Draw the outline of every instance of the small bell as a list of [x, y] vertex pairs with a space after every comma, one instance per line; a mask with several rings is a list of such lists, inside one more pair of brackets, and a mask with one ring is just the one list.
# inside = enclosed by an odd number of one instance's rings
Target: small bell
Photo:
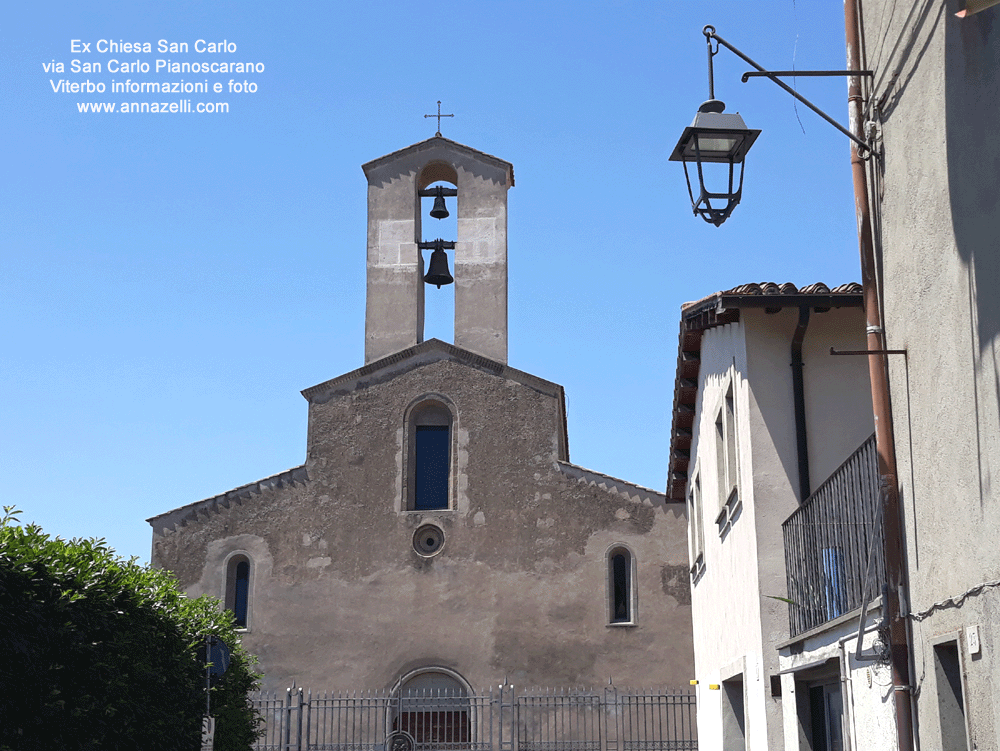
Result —
[[449, 213], [447, 209], [442, 187], [436, 187], [436, 196], [434, 200], [433, 206], [430, 212], [430, 216], [437, 219], [442, 219], [448, 217]]
[[448, 267], [447, 254], [439, 244], [433, 251], [430, 260], [428, 270], [423, 279], [426, 283], [436, 285], [439, 290], [441, 286], [453, 283], [454, 279], [450, 273]]

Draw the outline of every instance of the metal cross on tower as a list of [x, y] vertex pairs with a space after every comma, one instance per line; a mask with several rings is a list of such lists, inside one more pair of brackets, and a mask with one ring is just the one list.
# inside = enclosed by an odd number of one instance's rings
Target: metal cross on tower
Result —
[[441, 114], [441, 100], [437, 100], [437, 109], [438, 111], [436, 115], [432, 114], [429, 115], [425, 114], [424, 117], [427, 118], [436, 117], [438, 122], [437, 123], [437, 131], [435, 135], [441, 137], [442, 135], [440, 131], [440, 121], [442, 117], [454, 117], [454, 114]]

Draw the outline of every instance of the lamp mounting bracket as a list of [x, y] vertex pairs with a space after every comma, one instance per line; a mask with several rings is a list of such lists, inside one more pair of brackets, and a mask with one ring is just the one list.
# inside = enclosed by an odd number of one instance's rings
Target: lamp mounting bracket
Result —
[[433, 188], [426, 188], [418, 191], [418, 195], [421, 197], [435, 197], [439, 195], [447, 197], [455, 197], [459, 194], [456, 188], [447, 188], [442, 186], [438, 186]]
[[742, 76], [741, 80], [744, 84], [752, 77], [767, 77], [771, 78], [783, 76], [798, 77], [816, 77], [820, 76], [835, 77], [861, 76], [874, 77], [873, 71], [863, 70], [854, 71], [850, 70], [823, 70], [803, 71], [791, 70], [789, 71], [747, 71]]
[[[792, 96], [817, 114], [853, 141], [866, 156], [872, 152], [871, 146], [853, 134], [830, 116], [781, 80], [780, 76], [873, 76], [873, 71], [768, 71], [741, 51], [717, 34], [714, 26], [706, 25], [703, 29], [708, 44], [709, 62], [709, 88], [710, 98], [714, 99], [714, 89], [712, 56], [718, 52], [718, 46], [723, 46], [757, 70], [744, 73], [741, 81], [745, 83], [752, 77], [767, 77]], [[717, 46], [714, 53], [712, 49], [713, 39]]]

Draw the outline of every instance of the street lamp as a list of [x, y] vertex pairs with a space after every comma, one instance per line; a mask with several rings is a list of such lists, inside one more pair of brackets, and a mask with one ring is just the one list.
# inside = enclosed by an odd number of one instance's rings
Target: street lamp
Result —
[[[747, 82], [751, 77], [766, 76], [858, 144], [861, 153], [867, 155], [872, 151], [869, 146], [779, 79], [780, 76], [872, 76], [871, 71], [768, 71], [719, 36], [711, 24], [703, 28], [708, 50], [709, 99], [700, 106], [692, 125], [685, 128], [669, 159], [683, 162], [693, 212], [715, 226], [720, 226], [730, 215], [741, 199], [745, 156], [761, 131], [747, 128], [739, 113], [725, 114], [725, 104], [714, 97], [713, 57], [718, 53], [720, 45], [724, 46], [757, 70], [743, 74], [742, 81]], [[713, 192], [706, 189], [703, 165], [707, 163], [729, 164], [728, 190], [724, 192]], [[694, 195], [688, 163], [696, 163], [698, 179], [698, 198]], [[735, 174], [735, 165], [740, 165], [738, 181]], [[713, 40], [717, 43], [713, 50]]]
[[[710, 223], [719, 226], [727, 219], [740, 201], [744, 174], [744, 158], [761, 131], [748, 129], [739, 114], [724, 114], [724, 102], [712, 98], [701, 105], [691, 126], [686, 127], [669, 160], [683, 162], [685, 174], [694, 212]], [[729, 165], [728, 192], [712, 192], [705, 188], [704, 163], [724, 163]], [[687, 164], [696, 163], [700, 196], [695, 199]], [[736, 164], [740, 165], [738, 183], [734, 191], [734, 172]]]
[[[685, 175], [694, 213], [715, 226], [720, 226], [740, 202], [743, 180], [745, 156], [761, 131], [748, 129], [739, 113], [725, 114], [725, 104], [714, 96], [713, 56], [718, 53], [718, 47], [713, 51], [712, 40], [716, 30], [711, 25], [703, 28], [708, 48], [709, 99], [700, 106], [691, 126], [686, 128], [670, 156], [670, 161], [681, 161], [684, 165]], [[704, 163], [724, 163], [729, 165], [728, 192], [711, 192], [705, 187]], [[687, 163], [697, 164], [699, 195], [695, 198]], [[734, 170], [736, 164], [740, 165], [738, 183], [734, 191]]]

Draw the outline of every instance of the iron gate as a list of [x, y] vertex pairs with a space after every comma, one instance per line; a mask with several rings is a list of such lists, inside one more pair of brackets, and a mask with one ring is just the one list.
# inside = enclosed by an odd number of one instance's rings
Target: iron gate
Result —
[[[500, 685], [485, 692], [467, 695], [428, 689], [401, 694], [384, 691], [316, 694], [299, 689], [289, 689], [283, 694], [256, 694], [252, 700], [266, 721], [265, 733], [256, 745], [257, 751], [391, 751], [411, 748], [415, 751], [667, 751], [697, 749], [694, 694], [653, 690], [634, 691], [609, 687], [601, 691], [551, 689], [516, 692], [513, 686]], [[399, 747], [393, 741], [405, 738]]]

